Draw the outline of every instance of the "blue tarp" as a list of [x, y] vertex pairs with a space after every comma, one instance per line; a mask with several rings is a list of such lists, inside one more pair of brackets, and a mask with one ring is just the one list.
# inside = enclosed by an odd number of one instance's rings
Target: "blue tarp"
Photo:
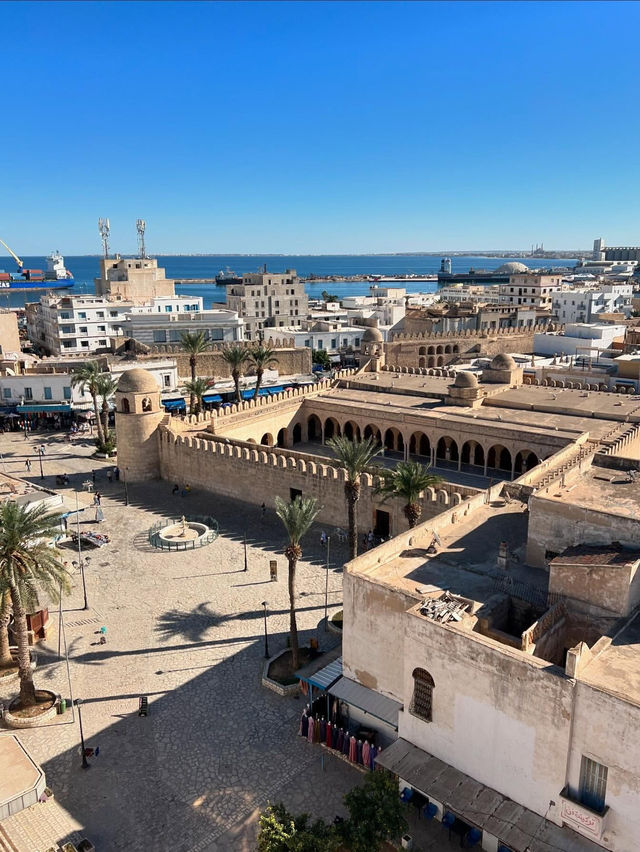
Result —
[[175, 399], [173, 400], [162, 400], [162, 405], [167, 409], [173, 410], [175, 409], [186, 408], [186, 404], [184, 399]]
[[217, 403], [222, 402], [222, 397], [218, 394], [207, 394], [202, 397], [204, 403]]
[[71, 404], [53, 404], [49, 405], [43, 404], [35, 404], [33, 405], [18, 405], [16, 408], [17, 412], [22, 414], [41, 413], [62, 413], [71, 411]]

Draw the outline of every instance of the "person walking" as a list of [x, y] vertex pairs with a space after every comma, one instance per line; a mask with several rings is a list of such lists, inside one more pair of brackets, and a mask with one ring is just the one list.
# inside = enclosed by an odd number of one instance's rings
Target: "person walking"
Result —
[[32, 464], [31, 459], [27, 458], [25, 462], [25, 467], [27, 472], [31, 472], [31, 470]]
[[320, 536], [320, 540], [321, 546], [326, 547], [327, 543], [327, 537], [326, 532], [322, 529]]
[[374, 535], [372, 530], [370, 529], [367, 536], [368, 544], [369, 549], [373, 548], [374, 544]]
[[173, 488], [172, 491], [172, 496], [174, 496], [179, 493], [179, 485], [176, 483]]
[[266, 512], [266, 504], [263, 502], [261, 505], [262, 518], [264, 519]]
[[93, 468], [91, 472], [92, 478], [92, 482], [95, 483], [96, 481], [96, 470], [94, 469]]
[[113, 479], [113, 473], [111, 469], [108, 469], [107, 474], [107, 478], [109, 483], [112, 483]]

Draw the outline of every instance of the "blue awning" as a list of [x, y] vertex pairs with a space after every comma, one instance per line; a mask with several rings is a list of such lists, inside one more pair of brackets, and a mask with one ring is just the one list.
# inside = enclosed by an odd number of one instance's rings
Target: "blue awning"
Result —
[[22, 414], [41, 413], [60, 413], [71, 412], [71, 404], [50, 404], [52, 405], [41, 404], [43, 405], [35, 404], [33, 405], [18, 405], [16, 408], [17, 412]]
[[184, 399], [175, 399], [173, 400], [162, 400], [162, 405], [167, 409], [173, 410], [175, 409], [186, 408], [186, 404]]
[[222, 397], [218, 394], [207, 394], [202, 397], [204, 403], [217, 403], [222, 402]]

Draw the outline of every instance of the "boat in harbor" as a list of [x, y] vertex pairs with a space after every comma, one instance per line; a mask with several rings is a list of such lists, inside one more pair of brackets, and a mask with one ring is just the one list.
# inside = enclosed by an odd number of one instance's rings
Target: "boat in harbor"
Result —
[[25, 268], [23, 262], [4, 241], [0, 239], [0, 243], [4, 246], [17, 264], [17, 271], [13, 273], [0, 270], [0, 290], [17, 290], [66, 289], [74, 286], [73, 274], [65, 267], [64, 258], [58, 251], [52, 253], [46, 258], [47, 264], [46, 270]]
[[227, 266], [225, 270], [220, 270], [215, 278], [216, 285], [220, 286], [224, 286], [242, 283], [242, 277], [238, 275]]

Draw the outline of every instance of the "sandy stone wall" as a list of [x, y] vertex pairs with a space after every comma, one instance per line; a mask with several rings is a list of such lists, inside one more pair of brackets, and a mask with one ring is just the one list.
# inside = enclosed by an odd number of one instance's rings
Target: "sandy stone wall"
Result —
[[[288, 376], [300, 374], [307, 375], [312, 371], [311, 348], [304, 348], [294, 348], [278, 349], [276, 353], [277, 363], [276, 367], [282, 376]], [[213, 350], [199, 355], [197, 361], [198, 365], [197, 370], [199, 376], [219, 379], [231, 377], [230, 370], [219, 351]], [[148, 356], [138, 356], [138, 360], [158, 358], [158, 354], [168, 354], [177, 361], [178, 374], [181, 379], [190, 378], [189, 356], [176, 347], [167, 347], [163, 349], [159, 348]], [[248, 367], [245, 375], [253, 375], [252, 371]]]

